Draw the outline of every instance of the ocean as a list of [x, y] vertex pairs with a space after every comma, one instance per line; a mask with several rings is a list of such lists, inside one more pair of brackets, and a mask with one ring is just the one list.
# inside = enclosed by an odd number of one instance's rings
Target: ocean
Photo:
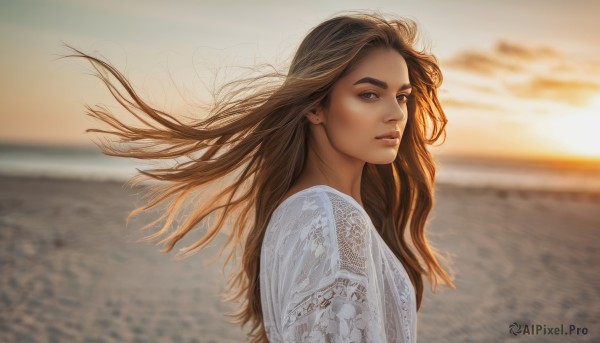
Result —
[[[482, 187], [517, 188], [551, 190], [587, 191], [600, 191], [600, 162], [577, 163], [554, 161], [535, 161], [464, 157], [436, 156], [438, 163], [436, 182], [463, 186]], [[0, 143], [0, 174], [16, 176], [73, 178], [87, 180], [99, 180], [126, 181], [138, 173], [137, 169], [145, 170], [155, 168], [158, 163], [105, 155], [96, 147], [72, 147], [24, 145]]]

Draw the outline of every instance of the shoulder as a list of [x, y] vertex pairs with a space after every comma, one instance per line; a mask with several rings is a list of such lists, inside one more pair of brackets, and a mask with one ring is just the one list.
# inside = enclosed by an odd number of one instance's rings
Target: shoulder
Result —
[[279, 216], [288, 221], [294, 217], [303, 217], [310, 214], [317, 214], [325, 212], [330, 207], [328, 198], [325, 196], [323, 188], [318, 186], [305, 188], [290, 194], [278, 205], [273, 214], [279, 214]]
[[274, 211], [272, 217], [273, 225], [277, 227], [276, 230], [286, 231], [289, 234], [300, 233], [301, 230], [314, 229], [323, 229], [327, 228], [329, 223], [332, 219], [332, 213], [330, 200], [326, 196], [321, 187], [310, 187], [297, 192], [284, 199]]
[[367, 215], [353, 202], [347, 196], [327, 187], [318, 186], [302, 190], [285, 199], [276, 210], [276, 229], [281, 230], [280, 237], [284, 243], [281, 247], [288, 247], [287, 252], [295, 251], [291, 245], [301, 246], [303, 251], [310, 251], [318, 256], [323, 252], [334, 255], [339, 262], [339, 267], [355, 274], [366, 275], [366, 258], [371, 239]]
[[302, 226], [305, 222], [314, 220], [315, 218], [326, 217], [331, 221], [331, 226], [336, 228], [338, 233], [349, 230], [355, 233], [366, 235], [369, 220], [368, 216], [360, 206], [349, 196], [338, 191], [330, 187], [322, 185], [309, 187], [292, 194], [283, 200], [275, 210], [273, 214], [273, 218], [274, 224], [281, 224], [285, 226]]
[[362, 215], [363, 210], [359, 207], [354, 200], [349, 200], [350, 197], [330, 187], [322, 185], [317, 185], [311, 187], [305, 188], [294, 193], [288, 194], [275, 210], [275, 212], [285, 212], [289, 215], [294, 213], [303, 215], [307, 212], [314, 211], [320, 212], [329, 210], [333, 212], [332, 214], [338, 216], [350, 213], [357, 213]]

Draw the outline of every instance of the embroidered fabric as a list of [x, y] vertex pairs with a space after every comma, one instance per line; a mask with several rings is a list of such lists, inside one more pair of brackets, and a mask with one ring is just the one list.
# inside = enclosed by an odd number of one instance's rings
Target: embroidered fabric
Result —
[[413, 287], [403, 266], [379, 235], [366, 212], [352, 197], [325, 185], [318, 185], [303, 190], [289, 197], [274, 211], [263, 241], [260, 264], [260, 288], [264, 325], [270, 342], [416, 342], [416, 301]]

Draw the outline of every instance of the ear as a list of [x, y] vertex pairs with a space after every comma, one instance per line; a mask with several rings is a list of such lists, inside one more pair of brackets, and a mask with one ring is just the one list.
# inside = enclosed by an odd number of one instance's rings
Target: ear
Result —
[[324, 112], [321, 106], [318, 106], [318, 107], [311, 110], [306, 114], [307, 119], [313, 124], [317, 125], [325, 122], [325, 117]]

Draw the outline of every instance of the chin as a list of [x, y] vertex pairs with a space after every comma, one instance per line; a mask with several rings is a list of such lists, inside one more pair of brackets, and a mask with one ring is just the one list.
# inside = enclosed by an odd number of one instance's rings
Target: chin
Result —
[[371, 157], [367, 162], [371, 164], [388, 164], [393, 163], [397, 156], [398, 151], [390, 149], [391, 150], [387, 153], [381, 153]]

